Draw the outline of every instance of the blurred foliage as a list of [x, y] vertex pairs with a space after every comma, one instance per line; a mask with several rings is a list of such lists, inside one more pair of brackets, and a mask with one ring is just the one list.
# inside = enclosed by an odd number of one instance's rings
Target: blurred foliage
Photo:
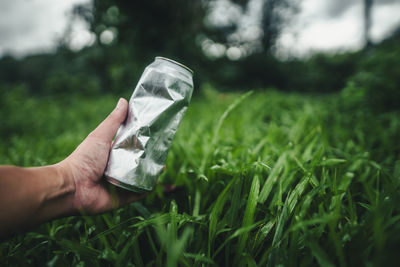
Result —
[[400, 109], [400, 28], [397, 33], [377, 47], [371, 49], [366, 52], [364, 57], [359, 61], [357, 71], [348, 80], [347, 85], [342, 94], [344, 98], [353, 101], [350, 103], [357, 107], [371, 108], [375, 111], [387, 111]]
[[[255, 76], [255, 84], [278, 85], [274, 73], [256, 70], [260, 64], [266, 63], [272, 67], [277, 60], [269, 54], [269, 49], [273, 46], [285, 20], [282, 14], [284, 10], [295, 9], [295, 1], [264, 0], [263, 5], [262, 36], [260, 34], [263, 50], [257, 51], [258, 55], [243, 58], [237, 62], [232, 62], [224, 56], [219, 60], [205, 56], [201, 43], [205, 38], [209, 38], [226, 46], [240, 46], [246, 43], [229, 43], [226, 38], [238, 25], [223, 27], [207, 24], [206, 17], [216, 1], [187, 1], [183, 0], [167, 1], [135, 1], [110, 0], [106, 1], [94, 1], [93, 4], [79, 5], [74, 8], [71, 19], [82, 18], [90, 25], [90, 29], [96, 36], [96, 42], [90, 47], [74, 53], [69, 48], [69, 36], [64, 37], [56, 54], [50, 55], [35, 55], [20, 59], [5, 57], [0, 60], [0, 84], [24, 84], [30, 93], [44, 95], [62, 92], [68, 94], [76, 92], [86, 94], [109, 92], [120, 94], [128, 90], [155, 56], [161, 55], [175, 59], [195, 69], [195, 85], [210, 81], [225, 86], [235, 83], [240, 76], [244, 83], [251, 85], [251, 79]], [[240, 6], [244, 13], [250, 2], [246, 1], [233, 1], [232, 5]], [[248, 78], [244, 78], [248, 74], [252, 75]]]
[[[262, 31], [261, 35], [255, 38], [244, 38], [241, 31], [252, 30], [251, 26], [241, 28], [241, 21], [240, 17], [236, 17], [220, 25], [216, 24], [212, 24], [212, 27], [207, 27], [206, 32], [207, 36], [216, 42], [224, 44], [228, 47], [232, 46], [241, 47], [246, 46], [248, 55], [264, 53], [270, 53], [275, 47], [276, 42], [284, 26], [289, 22], [291, 17], [299, 11], [299, 1], [293, 0], [262, 0], [260, 3], [260, 27]], [[231, 0], [230, 2], [244, 14], [250, 10], [250, 0]], [[208, 10], [212, 9], [212, 6], [218, 1], [205, 1]]]
[[[68, 36], [62, 41], [56, 53], [29, 56], [19, 59], [7, 56], [0, 59], [0, 90], [9, 90], [10, 87], [23, 88], [28, 95], [87, 95], [110, 94], [128, 96], [143, 70], [155, 56], [161, 55], [175, 59], [191, 67], [195, 72], [195, 95], [203, 84], [209, 83], [222, 90], [229, 91], [271, 87], [281, 90], [326, 93], [343, 90], [343, 100], [348, 106], [370, 108], [376, 111], [385, 111], [399, 108], [400, 60], [399, 50], [400, 40], [399, 30], [382, 42], [361, 51], [332, 54], [326, 53], [319, 53], [303, 59], [292, 59], [283, 60], [276, 57], [273, 52], [275, 41], [287, 19], [283, 14], [295, 14], [297, 5], [295, 1], [285, 1], [263, 0], [261, 25], [263, 33], [255, 42], [262, 42], [261, 49], [250, 50], [249, 54], [232, 61], [227, 56], [213, 57], [205, 53], [203, 45], [204, 40], [222, 45], [226, 48], [256, 45], [245, 41], [233, 42], [228, 40], [229, 35], [238, 30], [239, 18], [227, 26], [211, 25], [205, 22], [216, 1], [191, 1], [177, 0], [172, 2], [159, 0], [133, 2], [117, 0], [94, 1], [93, 5], [79, 5], [74, 8], [73, 16], [87, 21], [96, 37], [94, 45], [77, 51], [71, 51], [68, 45]], [[248, 9], [249, 0], [231, 2], [244, 12]], [[269, 23], [265, 21], [269, 15]]]
[[287, 62], [283, 63], [283, 71], [287, 79], [286, 83], [287, 89], [322, 93], [338, 91], [344, 87], [347, 79], [357, 71], [357, 66], [358, 62], [362, 56], [362, 52], [357, 52], [353, 53], [333, 54], [316, 53], [309, 58], [304, 60], [290, 60]]

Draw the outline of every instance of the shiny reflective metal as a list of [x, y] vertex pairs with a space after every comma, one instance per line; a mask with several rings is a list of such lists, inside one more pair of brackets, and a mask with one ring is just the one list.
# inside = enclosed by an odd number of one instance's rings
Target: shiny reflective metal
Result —
[[193, 91], [193, 72], [185, 66], [172, 60], [161, 57], [156, 57], [154, 62], [147, 67], [141, 77], [129, 101], [129, 109], [126, 121], [119, 129], [110, 153], [108, 163], [104, 175], [109, 182], [117, 186], [136, 192], [143, 192], [150, 191], [154, 188], [157, 178], [161, 173], [164, 167], [169, 149], [172, 143], [173, 138], [186, 111]]

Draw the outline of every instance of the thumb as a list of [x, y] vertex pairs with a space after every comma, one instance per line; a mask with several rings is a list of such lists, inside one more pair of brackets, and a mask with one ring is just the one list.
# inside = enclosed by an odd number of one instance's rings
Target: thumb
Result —
[[95, 137], [103, 140], [107, 142], [111, 142], [116, 133], [118, 129], [125, 119], [127, 115], [128, 107], [128, 102], [124, 98], [120, 98], [115, 108], [107, 117], [104, 121], [100, 123], [94, 131], [90, 135], [91, 137]]

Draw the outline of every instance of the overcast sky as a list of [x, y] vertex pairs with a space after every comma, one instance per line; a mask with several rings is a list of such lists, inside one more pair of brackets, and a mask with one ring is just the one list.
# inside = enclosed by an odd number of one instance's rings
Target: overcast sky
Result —
[[[352, 50], [360, 48], [362, 44], [362, 0], [302, 0], [301, 5], [301, 11], [284, 31], [279, 40], [280, 53], [292, 55], [303, 55], [316, 50]], [[68, 20], [68, 12], [73, 5], [79, 3], [86, 3], [91, 0], [0, 0], [0, 56], [7, 54], [12, 54], [16, 56], [23, 56], [30, 53], [50, 51], [55, 48], [56, 40], [62, 36], [65, 31]], [[400, 24], [400, 0], [376, 0], [372, 15], [373, 25], [371, 34], [374, 41], [379, 41], [390, 33], [394, 28]], [[83, 23], [76, 22], [73, 27], [72, 42], [73, 49], [79, 49], [86, 45], [90, 45], [94, 40], [94, 36], [89, 33]], [[258, 7], [257, 2], [261, 0], [252, 0], [255, 11]], [[218, 0], [223, 2], [227, 0]]]
[[[66, 29], [67, 23], [69, 18], [68, 13], [73, 6], [78, 3], [86, 3], [91, 0], [0, 0], [0, 56], [6, 53], [12, 54], [17, 56], [21, 56], [37, 52], [44, 52], [53, 50], [55, 48], [56, 40], [62, 36]], [[85, 38], [87, 43], [90, 43], [90, 35], [86, 29], [87, 27], [82, 23], [75, 23], [74, 30], [79, 33], [76, 37], [75, 44]]]
[[[333, 50], [337, 51], [344, 50], [352, 50], [359, 49], [363, 44], [363, 22], [362, 18], [363, 12], [363, 0], [302, 0], [301, 13], [293, 19], [291, 26], [286, 28], [279, 41], [280, 45], [285, 53], [297, 54], [305, 54], [311, 51], [319, 50]], [[395, 28], [400, 26], [400, 0], [374, 0], [374, 6], [372, 12], [372, 24], [371, 35], [372, 41], [379, 41], [388, 36]]]

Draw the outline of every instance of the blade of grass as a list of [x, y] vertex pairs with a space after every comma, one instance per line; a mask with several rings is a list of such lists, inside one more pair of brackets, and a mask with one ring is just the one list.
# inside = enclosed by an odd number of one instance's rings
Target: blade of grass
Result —
[[259, 222], [258, 222], [251, 225], [244, 227], [242, 227], [238, 229], [226, 239], [225, 240], [218, 248], [214, 253], [213, 252], [212, 258], [216, 258], [215, 257], [231, 240], [237, 237], [239, 237], [239, 238], [243, 235], [247, 233], [256, 227], [261, 223]]
[[328, 256], [326, 252], [322, 250], [320, 246], [314, 241], [308, 241], [306, 242], [310, 249], [312, 253], [312, 254], [317, 260], [320, 266], [334, 267], [335, 265], [330, 261]]
[[214, 150], [216, 144], [217, 144], [219, 132], [221, 128], [223, 123], [230, 113], [240, 104], [253, 93], [253, 91], [249, 91], [238, 98], [231, 104], [229, 105], [220, 118], [214, 130], [214, 133], [212, 138], [211, 143], [207, 148], [207, 150], [200, 166], [200, 174], [204, 174], [207, 162], [208, 161], [211, 154]]
[[237, 178], [238, 177], [233, 178], [218, 197], [213, 208], [212, 208], [209, 219], [209, 232], [208, 253], [208, 257], [210, 257], [211, 249], [217, 230], [217, 223], [219, 219], [219, 216], [222, 211], [224, 206], [227, 199], [228, 193], [235, 182]]
[[268, 197], [275, 183], [279, 176], [279, 175], [283, 169], [287, 159], [287, 154], [283, 153], [279, 158], [276, 163], [273, 167], [271, 172], [265, 182], [263, 186], [259, 195], [259, 199], [258, 200], [260, 204], [264, 204], [264, 203]]
[[[259, 175], [255, 175], [252, 182], [249, 194], [245, 211], [243, 218], [242, 225], [242, 227], [246, 227], [250, 226], [253, 222], [253, 220], [258, 200], [259, 192], [260, 188], [260, 184], [258, 176]], [[244, 233], [239, 237], [239, 241], [237, 253], [242, 253], [246, 245], [246, 244], [248, 237], [248, 232], [245, 233]]]

